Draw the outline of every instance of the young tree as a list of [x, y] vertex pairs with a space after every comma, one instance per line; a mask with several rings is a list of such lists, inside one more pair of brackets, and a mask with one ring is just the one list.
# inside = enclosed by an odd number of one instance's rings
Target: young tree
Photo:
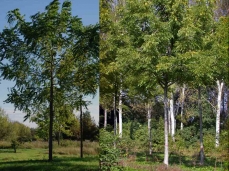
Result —
[[[97, 56], [92, 59], [92, 54], [97, 51], [98, 39], [94, 38], [98, 35], [97, 29], [93, 27], [88, 29], [83, 27], [81, 20], [77, 17], [71, 15], [71, 2], [67, 0], [63, 2], [61, 8], [59, 0], [54, 0], [45, 8], [45, 12], [39, 12], [32, 16], [31, 17], [31, 21], [27, 22], [17, 9], [13, 10], [8, 13], [8, 20], [10, 27], [3, 30], [0, 36], [0, 45], [2, 49], [0, 56], [6, 60], [6, 61], [1, 68], [3, 78], [6, 79], [15, 81], [15, 86], [11, 90], [6, 101], [14, 104], [15, 108], [26, 113], [25, 119], [29, 118], [32, 114], [36, 113], [45, 107], [49, 107], [49, 161], [52, 161], [52, 139], [53, 129], [55, 92], [59, 90], [65, 92], [61, 94], [63, 99], [71, 99], [65, 102], [72, 105], [76, 104], [77, 98], [72, 96], [80, 93], [85, 94], [93, 93], [97, 90], [93, 90], [96, 85], [90, 85], [84, 83], [84, 80], [89, 80], [93, 83], [91, 79], [85, 78], [89, 75], [90, 78], [96, 75], [91, 73], [97, 71], [91, 66], [96, 66], [96, 62]], [[90, 73], [85, 73], [84, 78], [79, 81], [75, 79], [82, 70], [78, 71], [78, 68], [83, 68], [78, 65], [79, 56], [84, 56], [84, 59], [88, 59], [87, 63], [91, 68]]]
[[212, 76], [213, 78], [212, 66], [215, 61], [209, 53], [209, 50], [211, 50], [211, 40], [209, 40], [209, 36], [213, 33], [212, 31], [214, 27], [213, 12], [214, 3], [211, 1], [207, 2], [203, 0], [199, 0], [197, 1], [192, 1], [187, 9], [187, 12], [182, 23], [183, 25], [182, 29], [179, 30], [178, 34], [179, 40], [176, 46], [177, 46], [176, 50], [181, 57], [181, 62], [183, 69], [185, 75], [190, 75], [186, 78], [185, 82], [189, 84], [198, 89], [198, 98], [199, 118], [200, 124], [199, 122], [200, 130], [200, 164], [203, 165], [204, 163], [203, 135], [202, 118], [202, 107], [201, 88], [208, 85], [212, 84], [213, 81]]
[[228, 52], [228, 43], [229, 45], [228, 39], [228, 35], [229, 37], [228, 31], [229, 17], [222, 16], [217, 23], [215, 34], [210, 37], [214, 40], [214, 43], [212, 49], [212, 55], [215, 59], [216, 61], [213, 66], [214, 78], [216, 81], [218, 91], [216, 117], [216, 133], [215, 146], [219, 148], [220, 126], [220, 118], [222, 102], [223, 86], [224, 88], [225, 83], [229, 83], [227, 75], [229, 73], [227, 69], [225, 69], [228, 64], [229, 59], [228, 55], [226, 55]]
[[[123, 39], [130, 45], [124, 49], [118, 50], [124, 54], [130, 54], [131, 58], [125, 58], [126, 55], [121, 55], [124, 57], [120, 58], [121, 63], [125, 64], [121, 67], [126, 67], [126, 63], [130, 69], [135, 67], [134, 71], [149, 73], [146, 75], [151, 75], [150, 79], [153, 80], [163, 88], [164, 92], [164, 126], [165, 136], [164, 163], [168, 165], [168, 105], [168, 90], [169, 86], [175, 82], [177, 76], [177, 71], [176, 66], [174, 62], [177, 57], [175, 55], [175, 44], [177, 40], [177, 33], [181, 26], [182, 17], [185, 11], [183, 7], [184, 7], [185, 3], [180, 1], [175, 2], [161, 1], [150, 2], [145, 0], [138, 1], [134, 1], [130, 1], [126, 1], [126, 5], [124, 9], [122, 14], [123, 18], [121, 22], [123, 26], [124, 34]], [[148, 82], [146, 79], [142, 78], [142, 82]]]

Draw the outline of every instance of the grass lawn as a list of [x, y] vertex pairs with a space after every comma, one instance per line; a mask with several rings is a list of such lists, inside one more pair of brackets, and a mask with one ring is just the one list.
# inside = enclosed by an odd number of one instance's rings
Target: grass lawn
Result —
[[[84, 157], [82, 160], [79, 156], [79, 152], [78, 154], [63, 153], [55, 152], [58, 148], [54, 148], [53, 160], [52, 162], [48, 162], [48, 149], [46, 148], [40, 148], [22, 149], [18, 149], [16, 154], [13, 151], [13, 149], [0, 149], [0, 171], [88, 171], [92, 170], [95, 171], [99, 170], [99, 164], [97, 155], [92, 155], [88, 154], [84, 155]], [[65, 147], [60, 147], [61, 151], [65, 151], [64, 149]], [[69, 147], [67, 147], [69, 151]]]

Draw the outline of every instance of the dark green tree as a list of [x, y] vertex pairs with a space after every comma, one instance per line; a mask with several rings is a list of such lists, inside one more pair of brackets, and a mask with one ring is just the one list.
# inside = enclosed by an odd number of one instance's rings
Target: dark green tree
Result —
[[[25, 119], [45, 108], [49, 107], [49, 161], [52, 161], [52, 141], [55, 103], [60, 97], [68, 104], [72, 106], [77, 107], [80, 95], [95, 94], [98, 83], [98, 74], [97, 70], [98, 54], [98, 26], [92, 26], [84, 27], [80, 19], [76, 16], [72, 16], [71, 11], [71, 2], [67, 0], [63, 2], [61, 8], [59, 0], [54, 0], [45, 8], [45, 12], [39, 12], [31, 16], [31, 21], [25, 21], [24, 16], [21, 15], [18, 9], [13, 10], [8, 13], [8, 20], [10, 27], [3, 30], [0, 35], [0, 45], [3, 49], [0, 53], [0, 58], [6, 59], [1, 68], [3, 79], [11, 80], [15, 80], [15, 85], [11, 90], [6, 101], [14, 104], [15, 108], [26, 113]], [[88, 72], [85, 71], [90, 68]]]

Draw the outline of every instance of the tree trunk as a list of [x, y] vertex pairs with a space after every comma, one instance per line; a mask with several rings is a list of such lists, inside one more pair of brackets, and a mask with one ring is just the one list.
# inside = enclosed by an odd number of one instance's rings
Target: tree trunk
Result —
[[183, 124], [182, 120], [183, 116], [184, 108], [185, 94], [185, 83], [182, 88], [181, 102], [182, 103], [181, 106], [181, 122], [180, 129], [183, 130]]
[[52, 139], [53, 127], [53, 119], [54, 115], [53, 100], [54, 102], [53, 91], [54, 87], [53, 80], [54, 79], [53, 76], [53, 56], [52, 59], [50, 74], [50, 105], [49, 103], [50, 111], [50, 117], [49, 132], [49, 161], [52, 161], [52, 157], [53, 143]]
[[[168, 121], [168, 134], [172, 135], [171, 134], [171, 112], [169, 106], [168, 109], [168, 119], [167, 117]], [[168, 103], [170, 101], [168, 98]]]
[[164, 136], [165, 140], [164, 155], [164, 165], [165, 163], [168, 167], [169, 163], [168, 158], [169, 157], [168, 152], [169, 154], [168, 141], [168, 101], [167, 97], [168, 87], [169, 86], [165, 85], [164, 90]]
[[152, 140], [151, 125], [151, 113], [152, 111], [150, 102], [148, 102], [147, 111], [148, 109], [148, 131], [149, 145], [149, 155], [152, 155]]
[[198, 90], [198, 105], [199, 111], [200, 127], [200, 164], [203, 165], [204, 163], [204, 154], [203, 139], [203, 134], [202, 130], [203, 132], [202, 123], [202, 109], [201, 94], [201, 88], [199, 85]]
[[104, 128], [108, 127], [107, 126], [107, 109], [105, 109], [104, 114]]
[[[118, 135], [117, 134], [117, 122], [116, 109], [116, 98], [117, 92], [115, 89], [114, 98], [114, 136]], [[116, 143], [114, 140], [114, 148], [116, 148]]]
[[61, 133], [59, 128], [58, 135], [58, 147], [60, 144], [60, 135]]
[[216, 131], [215, 146], [218, 147], [219, 147], [220, 130], [220, 115], [221, 107], [222, 91], [224, 83], [219, 81], [220, 80], [217, 80], [218, 94], [217, 102], [217, 106], [216, 121]]
[[82, 105], [82, 95], [80, 98], [80, 136], [81, 134], [80, 138], [81, 136], [80, 141], [80, 157], [83, 158], [83, 120]]
[[122, 138], [122, 90], [120, 90], [119, 103], [119, 137]]
[[173, 141], [175, 141], [174, 137], [175, 133], [175, 123], [174, 108], [174, 102], [173, 98], [174, 100], [173, 94], [172, 92], [172, 96], [170, 102], [170, 111], [171, 125], [171, 134]]

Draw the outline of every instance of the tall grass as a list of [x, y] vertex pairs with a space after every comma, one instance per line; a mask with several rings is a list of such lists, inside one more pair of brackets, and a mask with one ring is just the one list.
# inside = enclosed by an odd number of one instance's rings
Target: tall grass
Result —
[[[62, 140], [59, 146], [58, 145], [57, 141], [53, 141], [53, 152], [54, 154], [67, 155], [79, 155], [80, 153], [80, 142], [78, 141], [66, 140]], [[46, 141], [32, 141], [34, 142], [29, 142], [21, 143], [18, 148], [19, 149], [48, 149], [48, 142]], [[99, 143], [97, 142], [84, 141], [83, 144], [83, 151], [84, 155], [98, 155], [98, 153]], [[11, 149], [13, 150], [11, 146], [11, 142], [5, 141], [0, 141], [0, 149]]]

